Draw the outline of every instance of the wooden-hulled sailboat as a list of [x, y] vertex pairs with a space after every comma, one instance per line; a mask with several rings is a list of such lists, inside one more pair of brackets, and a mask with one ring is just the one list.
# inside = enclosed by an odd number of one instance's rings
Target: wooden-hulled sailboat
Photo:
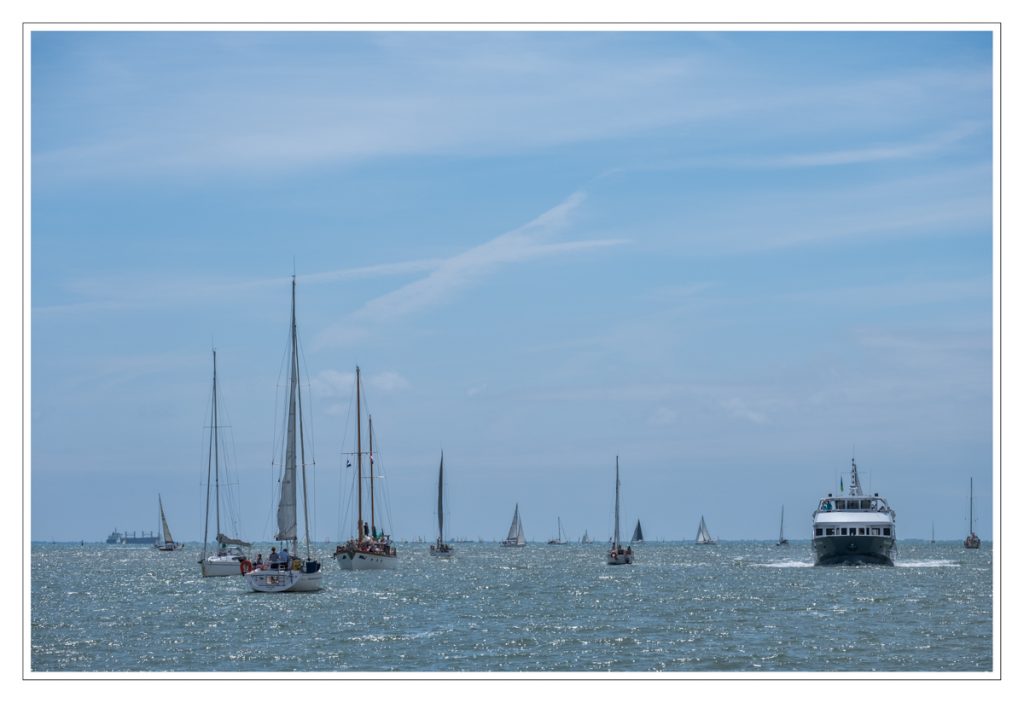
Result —
[[557, 537], [548, 541], [548, 544], [557, 545], [566, 544], [565, 536], [561, 525], [560, 516], [557, 519]]
[[[306, 475], [306, 465], [301, 395], [295, 297], [295, 279], [293, 275], [292, 283], [289, 376], [284, 453], [277, 514], [277, 530], [275, 540], [290, 544], [290, 556], [287, 561], [273, 561], [246, 572], [245, 577], [248, 587], [254, 591], [267, 592], [319, 591], [322, 587], [322, 572], [320, 563], [313, 559], [309, 539], [308, 481]], [[304, 524], [305, 559], [298, 558], [298, 520], [297, 483], [300, 476], [302, 480], [302, 500]]]
[[363, 505], [361, 425], [361, 377], [360, 368], [356, 366], [356, 475], [357, 525], [356, 536], [344, 544], [336, 547], [334, 557], [341, 568], [347, 570], [372, 570], [397, 569], [398, 564], [397, 551], [391, 542], [390, 536], [386, 535], [382, 529], [378, 531], [376, 523], [372, 416], [368, 416], [368, 438], [370, 522], [365, 522], [363, 518]]
[[703, 515], [702, 514], [700, 521], [696, 538], [695, 543], [705, 545], [712, 545], [717, 543], [717, 540], [711, 537], [706, 525]]
[[506, 539], [501, 542], [501, 545], [505, 547], [524, 547], [526, 543], [523, 528], [518, 509], [518, 504], [516, 504], [513, 519]]
[[[213, 350], [213, 381], [210, 438], [208, 457], [205, 516], [202, 554], [199, 562], [203, 577], [234, 576], [243, 573], [245, 569], [243, 562], [247, 561], [247, 554], [242, 550], [252, 545], [242, 540], [224, 535], [221, 529], [221, 485], [219, 428], [217, 382], [216, 350]], [[209, 550], [209, 536], [211, 505], [211, 484], [213, 488], [213, 505], [214, 509], [217, 549]]]
[[623, 547], [620, 541], [620, 491], [619, 468], [618, 457], [616, 457], [615, 503], [614, 528], [612, 543], [611, 547], [607, 556], [607, 565], [616, 565], [631, 564], [633, 561], [633, 551], [631, 546]]
[[162, 538], [162, 542], [159, 537], [154, 543], [154, 547], [161, 551], [174, 551], [183, 549], [183, 544], [174, 541], [165, 515], [161, 497], [158, 493], [159, 516]]
[[976, 549], [980, 548], [981, 541], [975, 532], [975, 523], [973, 515], [973, 477], [971, 477], [970, 482], [969, 518], [969, 526], [970, 534], [964, 539], [964, 547], [968, 549]]
[[454, 551], [450, 545], [444, 542], [443, 536], [444, 520], [444, 513], [443, 490], [444, 484], [443, 461], [443, 453], [442, 451], [439, 469], [437, 506], [438, 528], [438, 535], [436, 543], [430, 546], [430, 555], [446, 557], [452, 555]]
[[789, 542], [784, 536], [784, 505], [780, 516], [780, 527], [779, 538], [776, 546], [788, 546]]

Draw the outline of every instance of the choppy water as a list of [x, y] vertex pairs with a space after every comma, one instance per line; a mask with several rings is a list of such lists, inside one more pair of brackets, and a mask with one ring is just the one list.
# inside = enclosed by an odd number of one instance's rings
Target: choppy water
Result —
[[634, 566], [605, 566], [603, 545], [532, 545], [510, 550], [494, 544], [459, 544], [452, 560], [430, 557], [425, 544], [399, 545], [401, 564], [398, 572], [341, 572], [332, 559], [324, 559], [324, 590], [306, 594], [249, 593], [241, 577], [201, 578], [197, 562], [200, 546], [189, 544], [182, 552], [160, 553], [148, 547], [32, 544], [30, 669], [34, 672], [295, 672], [983, 672], [993, 670], [992, 550], [965, 551], [959, 543], [900, 543], [897, 566], [812, 567], [808, 542], [782, 547], [752, 541], [709, 546], [675, 543], [641, 544]]

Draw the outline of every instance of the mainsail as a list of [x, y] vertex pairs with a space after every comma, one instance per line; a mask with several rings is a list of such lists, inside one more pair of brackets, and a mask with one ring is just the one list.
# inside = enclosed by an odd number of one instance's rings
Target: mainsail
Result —
[[618, 549], [620, 542], [619, 515], [620, 509], [620, 491], [619, 468], [618, 457], [616, 457], [616, 470], [615, 513], [614, 526], [613, 549]]
[[438, 519], [438, 544], [443, 544], [443, 451], [441, 457], [439, 470], [438, 489], [437, 513]]
[[644, 539], [640, 521], [638, 520], [635, 527], [632, 537], [631, 542], [642, 542]]
[[506, 543], [511, 544], [521, 545], [525, 544], [525, 539], [523, 529], [518, 510], [518, 504], [516, 504], [515, 510], [512, 522], [506, 539]]
[[158, 500], [160, 511], [160, 516], [164, 541], [166, 543], [174, 544], [174, 541], [167, 522], [162, 504], [162, 498], [158, 493]]
[[696, 543], [701, 544], [712, 544], [714, 541], [710, 535], [703, 516], [701, 516], [700, 522], [696, 539]]
[[291, 332], [290, 375], [284, 468], [281, 480], [281, 491], [277, 514], [278, 531], [274, 539], [284, 541], [293, 541], [297, 539], [296, 469], [296, 416], [298, 396], [298, 376], [297, 333], [295, 315], [295, 282], [293, 278], [292, 287]]

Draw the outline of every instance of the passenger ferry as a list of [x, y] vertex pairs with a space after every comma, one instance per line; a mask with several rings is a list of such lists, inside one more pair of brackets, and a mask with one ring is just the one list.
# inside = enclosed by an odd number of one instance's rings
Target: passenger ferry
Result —
[[813, 514], [813, 546], [816, 565], [853, 564], [878, 564], [892, 566], [896, 552], [895, 525], [895, 512], [884, 498], [875, 493], [871, 496], [864, 496], [859, 482], [856, 463], [852, 459], [851, 478], [848, 495], [835, 497], [830, 493], [820, 501], [817, 509]]

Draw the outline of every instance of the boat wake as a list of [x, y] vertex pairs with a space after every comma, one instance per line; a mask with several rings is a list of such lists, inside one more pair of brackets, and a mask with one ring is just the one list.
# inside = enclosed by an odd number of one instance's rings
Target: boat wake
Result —
[[931, 560], [907, 561], [896, 561], [894, 565], [898, 567], [921, 568], [954, 567], [961, 566], [957, 562], [946, 559], [935, 559]]
[[752, 564], [755, 566], [773, 568], [799, 568], [812, 567], [814, 566], [813, 562], [809, 562], [790, 560], [792, 561]]

